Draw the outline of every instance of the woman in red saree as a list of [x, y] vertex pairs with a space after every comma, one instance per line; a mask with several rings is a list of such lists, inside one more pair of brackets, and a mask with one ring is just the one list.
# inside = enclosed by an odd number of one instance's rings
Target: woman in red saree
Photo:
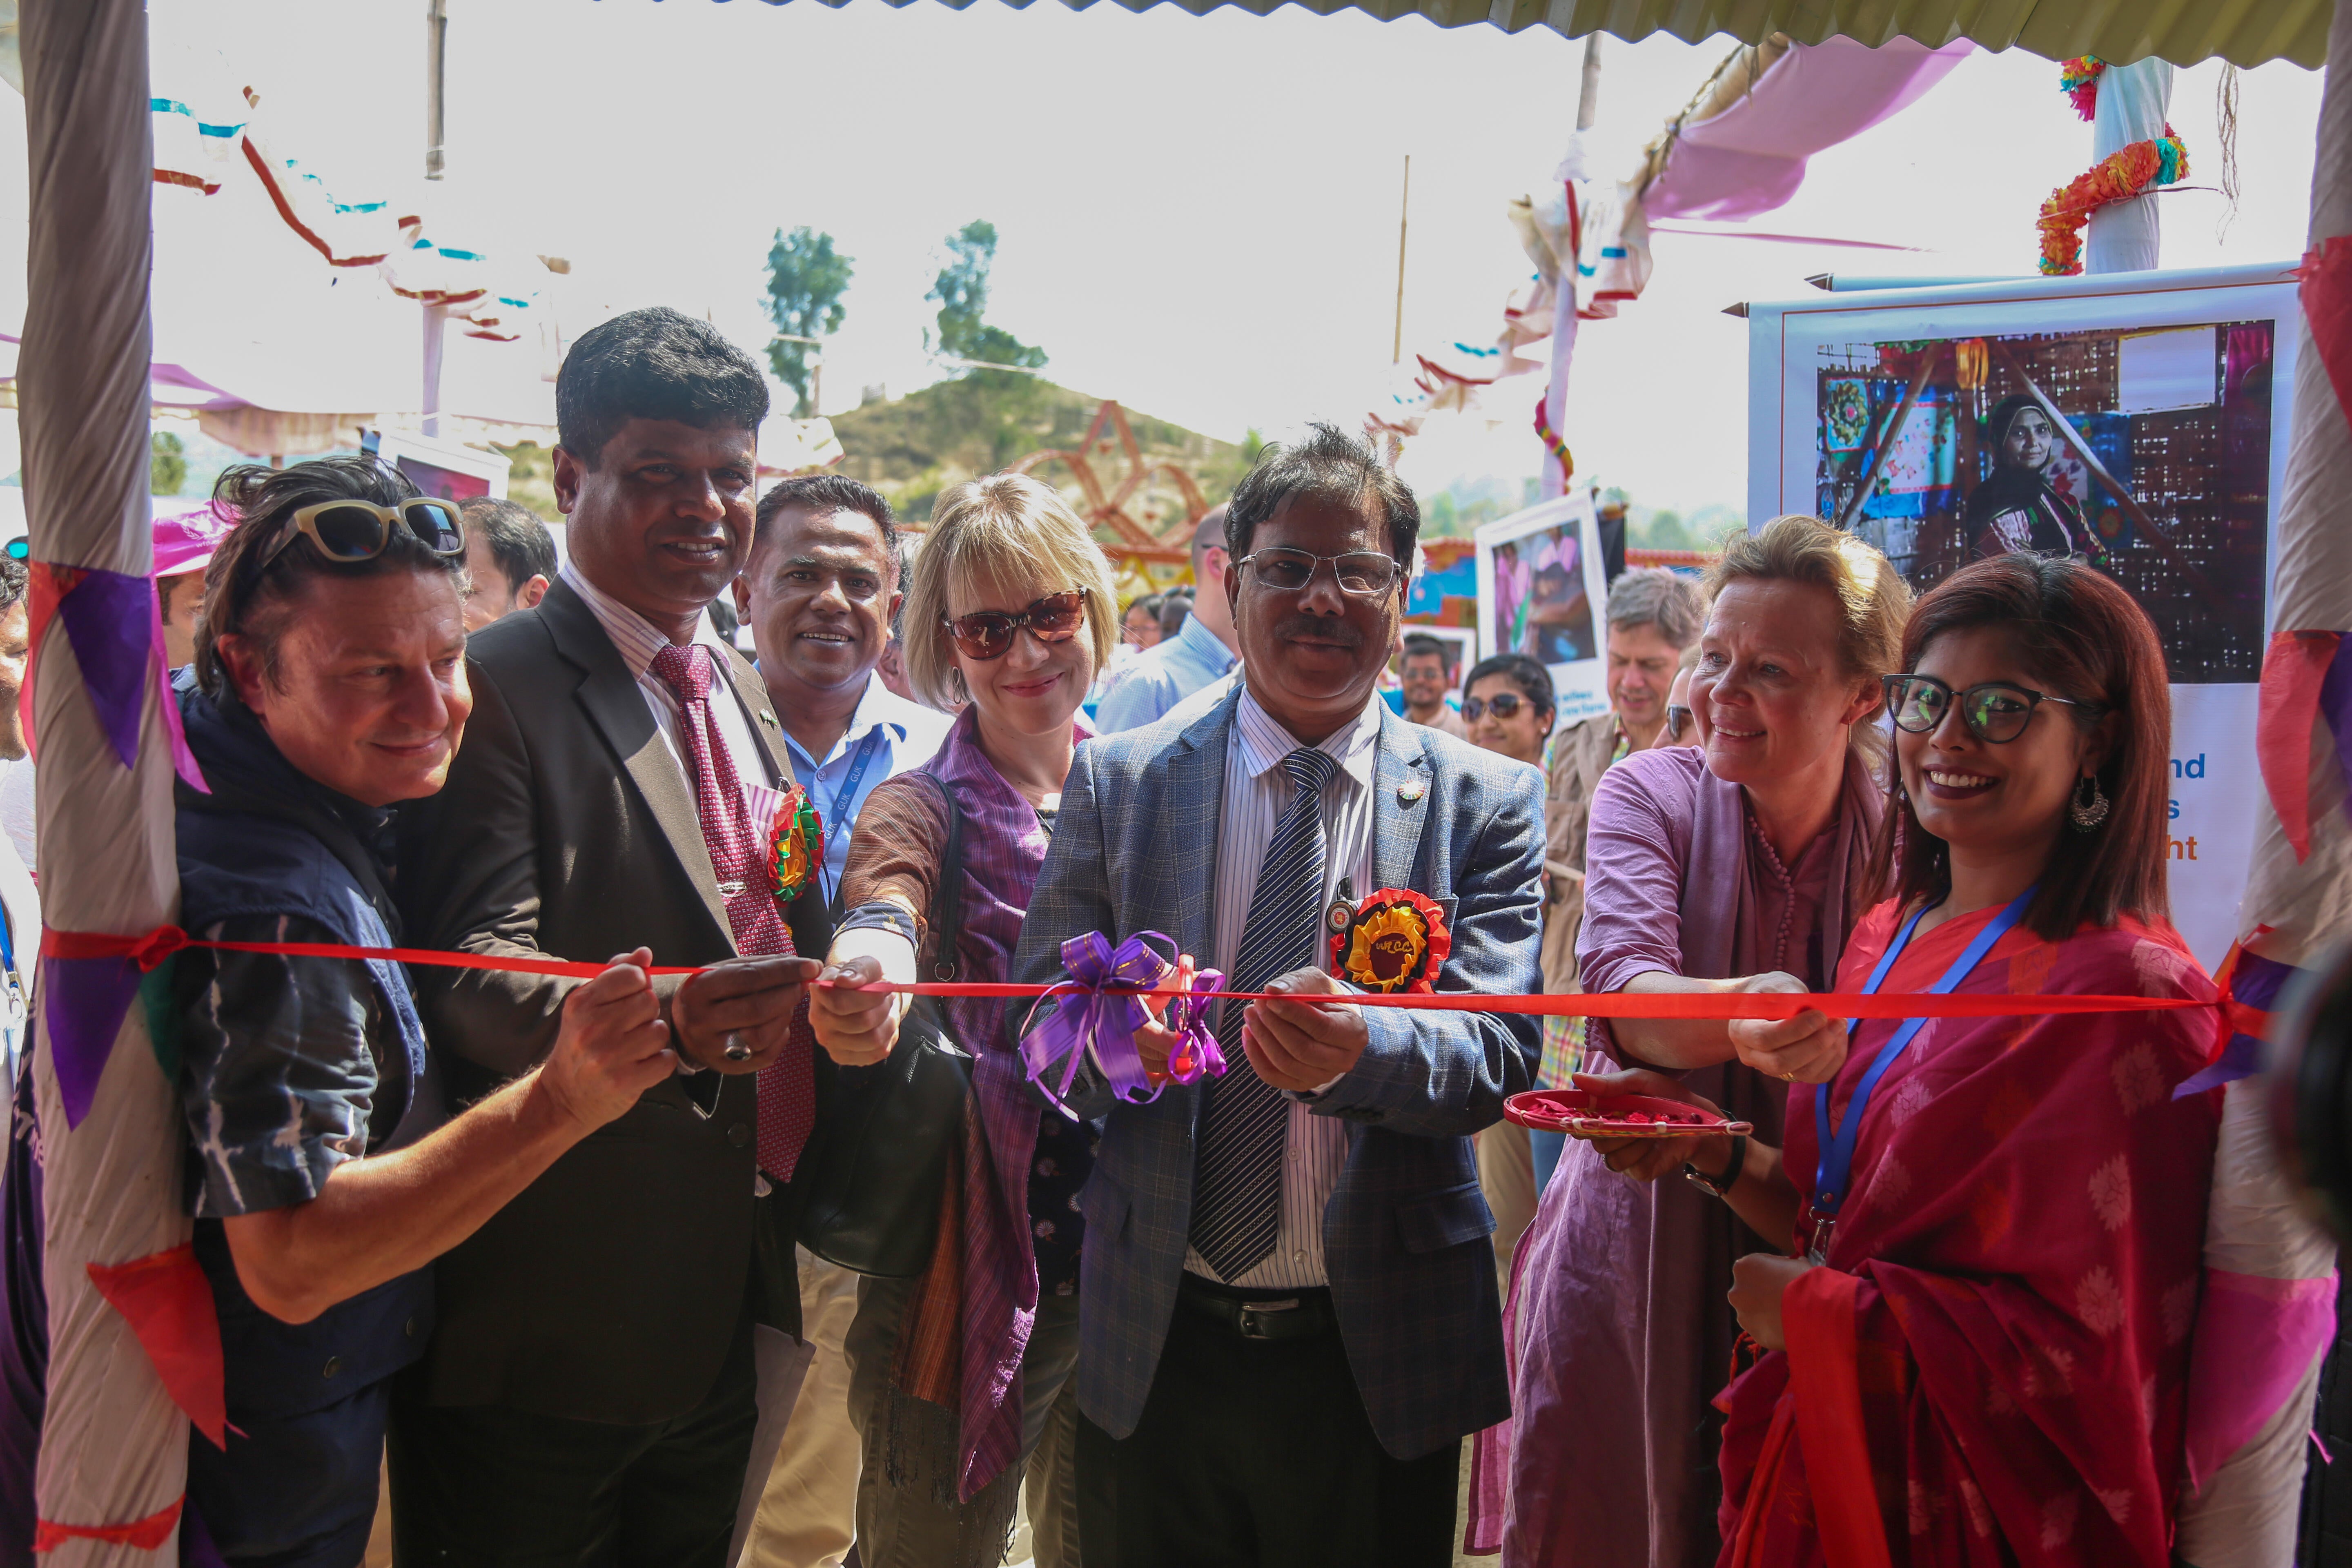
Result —
[[[2220, 1097], [2170, 1095], [2204, 1059], [2211, 1016], [2195, 1010], [1958, 1020], [1864, 1020], [1833, 1081], [1791, 1091], [1786, 1152], [1722, 1139], [1608, 1148], [1610, 1163], [1654, 1177], [1683, 1162], [1790, 1256], [1743, 1258], [1730, 1299], [1763, 1354], [1724, 1394], [1724, 1568], [1876, 1568], [1885, 1564], [2165, 1564], [2181, 1483], [2185, 1391]], [[1841, 991], [2116, 994], [2210, 1000], [2214, 989], [2168, 924], [2164, 889], [2168, 710], [2162, 652], [2145, 616], [2111, 580], [2076, 563], [2013, 554], [1967, 567], [1920, 603], [1906, 633], [1905, 674], [1888, 679], [1899, 787], [1881, 845], [1897, 894], [1858, 926], [1839, 971]]]

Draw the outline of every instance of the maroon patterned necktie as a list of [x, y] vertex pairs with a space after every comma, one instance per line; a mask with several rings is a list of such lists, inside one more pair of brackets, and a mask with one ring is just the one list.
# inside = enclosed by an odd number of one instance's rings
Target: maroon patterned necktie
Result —
[[[770, 885], [761, 836], [751, 816], [730, 753], [718, 730], [711, 703], [712, 656], [702, 646], [669, 644], [656, 654], [651, 669], [676, 694], [680, 709], [680, 732], [692, 772], [699, 821], [738, 952], [743, 955], [793, 955], [795, 949]], [[782, 1183], [789, 1181], [814, 1124], [813, 1037], [804, 999], [796, 1013], [782, 1053], [757, 1074], [757, 1153], [759, 1167]]]

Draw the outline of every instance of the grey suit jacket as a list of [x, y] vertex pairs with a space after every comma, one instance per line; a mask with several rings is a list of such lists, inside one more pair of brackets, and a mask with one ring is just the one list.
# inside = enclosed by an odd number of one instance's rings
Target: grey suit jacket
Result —
[[[560, 581], [538, 607], [488, 626], [468, 643], [468, 672], [475, 707], [445, 790], [404, 813], [399, 898], [409, 933], [423, 946], [499, 955], [603, 961], [644, 943], [660, 964], [707, 964], [736, 954], [691, 792], [663, 742], [643, 694], [586, 603]], [[753, 1079], [704, 1074], [669, 1079], [646, 1091], [634, 1110], [582, 1142], [436, 1267], [442, 1313], [426, 1363], [425, 1397], [435, 1405], [504, 1404], [551, 1416], [629, 1424], [667, 1420], [693, 1407], [712, 1387], [739, 1321], [754, 1250]], [[418, 968], [415, 983], [435, 1051], [457, 1099], [471, 1098], [529, 1069], [554, 1043], [562, 1000], [580, 982], [509, 973]], [[768, 755], [769, 783], [785, 775], [771, 702], [754, 670], [735, 658], [725, 671]]]
[[[1410, 1458], [1497, 1421], [1509, 1411], [1489, 1212], [1479, 1187], [1471, 1135], [1500, 1119], [1504, 1098], [1532, 1087], [1540, 1036], [1532, 1016], [1367, 1008], [1370, 1044], [1356, 1067], [1313, 1108], [1346, 1121], [1349, 1152], [1323, 1218], [1326, 1268], [1350, 1365], [1383, 1447]], [[1061, 978], [1060, 943], [1092, 930], [1118, 942], [1139, 931], [1160, 930], [1194, 955], [1213, 951], [1217, 838], [1236, 692], [1207, 715], [1091, 740], [1079, 746], [1015, 960], [1014, 979], [1035, 984]], [[1453, 948], [1435, 985], [1440, 992], [1529, 993], [1538, 990], [1543, 790], [1538, 773], [1383, 712], [1374, 778], [1376, 885], [1418, 889], [1445, 910]], [[1141, 1416], [1174, 1308], [1192, 1213], [1200, 1088], [1172, 1086], [1146, 1107], [1115, 1101], [1091, 1069], [1082, 1075], [1080, 1114], [1108, 1116], [1096, 1169], [1079, 1201], [1087, 1221], [1081, 1282], [1080, 1409], [1116, 1437], [1130, 1435]]]

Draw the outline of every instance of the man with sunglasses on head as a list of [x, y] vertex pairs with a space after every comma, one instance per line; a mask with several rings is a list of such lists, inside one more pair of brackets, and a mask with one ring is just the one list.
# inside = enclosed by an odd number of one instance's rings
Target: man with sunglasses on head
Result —
[[[1538, 1042], [1532, 1019], [1468, 1011], [1370, 1008], [1349, 1004], [1357, 984], [1386, 984], [1349, 933], [1382, 934], [1444, 994], [1534, 991], [1542, 847], [1540, 777], [1391, 713], [1375, 689], [1393, 644], [1421, 518], [1412, 492], [1358, 440], [1319, 425], [1297, 447], [1272, 448], [1234, 491], [1225, 530], [1234, 564], [1222, 587], [1242, 653], [1241, 686], [1207, 714], [1090, 741], [1078, 749], [1013, 969], [1020, 982], [1060, 981], [1065, 941], [1160, 931], [1232, 989], [1276, 996], [1211, 1013], [1228, 1068], [1223, 1077], [1162, 1086], [1147, 1104], [1114, 1095], [1099, 1061], [1082, 1063], [1068, 1105], [1080, 1117], [1105, 1117], [1096, 1171], [1078, 1200], [1088, 1225], [1081, 1266], [1078, 1480], [1084, 1556], [1137, 1568], [1222, 1562], [1450, 1564], [1461, 1438], [1507, 1415], [1498, 1284], [1471, 1142], [1531, 1079]], [[1146, 1071], [1164, 1070], [1172, 1039], [1156, 1025], [1137, 1036]], [[1442, 921], [1448, 952], [1420, 942]]]
[[[171, 970], [196, 1259], [211, 1283], [219, 1323], [227, 1424], [225, 1447], [191, 1436], [188, 1506], [226, 1563], [356, 1568], [372, 1530], [393, 1379], [421, 1355], [434, 1322], [433, 1261], [675, 1066], [641, 951], [625, 954], [568, 997], [545, 1063], [449, 1120], [404, 967], [388, 961], [190, 949]], [[174, 698], [209, 792], [176, 785], [181, 924], [205, 940], [391, 947], [402, 940], [384, 856], [394, 806], [440, 789], [469, 716], [460, 589], [464, 541], [454, 507], [419, 499], [403, 478], [368, 458], [229, 470], [220, 493], [244, 521], [218, 544], [192, 667], [175, 677]]]
[[[681, 1068], [559, 1163], [440, 1267], [441, 1324], [393, 1436], [396, 1531], [404, 1559], [455, 1564], [587, 1563], [719, 1568], [729, 1560], [758, 1436], [771, 1452], [805, 1362], [792, 1249], [791, 1182], [817, 1117], [816, 1088], [803, 994], [824, 945], [820, 897], [779, 898], [770, 865], [779, 793], [793, 782], [779, 717], [756, 672], [713, 631], [707, 608], [741, 569], [754, 532], [755, 432], [770, 404], [759, 368], [708, 324], [660, 307], [625, 313], [581, 334], [559, 372], [553, 479], [570, 557], [541, 604], [476, 633], [467, 652], [475, 713], [447, 788], [404, 824], [401, 895], [417, 941], [499, 958], [584, 958], [642, 942], [663, 966], [707, 966], [655, 979]], [[525, 1071], [541, 1054], [572, 980], [518, 972], [443, 970], [419, 986], [445, 1070], [461, 1100]]]
[[1194, 693], [1236, 668], [1239, 644], [1223, 585], [1234, 563], [1225, 542], [1227, 508], [1220, 505], [1202, 516], [1191, 546], [1192, 570], [1199, 594], [1187, 601], [1189, 609], [1171, 628], [1167, 607], [1163, 605], [1160, 642], [1139, 654], [1111, 683], [1095, 709], [1095, 722], [1101, 734], [1137, 728], [1157, 721]]

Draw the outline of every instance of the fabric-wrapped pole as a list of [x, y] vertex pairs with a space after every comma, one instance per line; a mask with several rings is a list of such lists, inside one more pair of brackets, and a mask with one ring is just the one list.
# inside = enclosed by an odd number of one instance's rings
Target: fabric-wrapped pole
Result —
[[[2259, 1076], [2229, 1084], [2205, 1252], [2206, 1280], [2191, 1372], [2189, 1454], [2193, 1494], [2183, 1502], [2176, 1541], [2181, 1560], [2206, 1568], [2262, 1568], [2294, 1558], [2301, 1484], [2321, 1359], [2334, 1333], [2334, 1245], [2307, 1223], [2279, 1173], [2259, 1104], [2266, 1086]], [[2340, 389], [2352, 384], [2352, 344], [2342, 247], [2352, 243], [2352, 0], [2336, 0], [2317, 139], [2300, 342], [2293, 390], [2291, 449], [2276, 531], [2271, 647], [2263, 679], [2265, 709], [2293, 686], [2308, 633], [2336, 634], [2352, 628], [2352, 538], [2343, 500], [2352, 488], [2352, 426]], [[2294, 778], [2266, 752], [2256, 847], [2239, 926], [2270, 977], [2308, 964], [2352, 922], [2352, 828], [2344, 808], [2347, 782], [2328, 725], [2309, 714], [2300, 735], [2273, 721], [2273, 753], [2293, 749], [2306, 766]], [[2306, 857], [2282, 824], [2280, 805], [2309, 833]], [[2114, 68], [2100, 86], [2103, 118]], [[2338, 254], [2334, 268], [2312, 263], [2331, 251]]]
[[[152, 174], [146, 21], [141, 0], [21, 0], [19, 11], [30, 167], [27, 311], [18, 374], [32, 562], [146, 578], [152, 560], [148, 512], [150, 193]], [[141, 1009], [131, 1007], [104, 1056], [87, 1117], [67, 1127], [47, 1027], [40, 1027], [34, 1061], [44, 1156], [51, 1367], [36, 1491], [50, 1568], [175, 1563], [189, 1427], [130, 1324], [99, 1294], [89, 1270], [148, 1259], [186, 1242], [174, 1087], [158, 1068]], [[140, 710], [137, 760], [126, 768], [93, 707], [70, 637], [47, 637], [31, 670], [44, 901], [52, 921], [69, 931], [142, 931], [177, 918], [170, 745], [152, 683]]]

